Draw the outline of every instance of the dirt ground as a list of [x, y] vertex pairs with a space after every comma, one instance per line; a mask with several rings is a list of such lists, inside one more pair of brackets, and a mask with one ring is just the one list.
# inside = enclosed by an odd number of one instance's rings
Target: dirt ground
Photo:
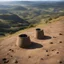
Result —
[[24, 32], [19, 33], [19, 34], [23, 33], [24, 34], [28, 34], [26, 35], [30, 36], [31, 42], [33, 42], [30, 47], [26, 49], [27, 48], [20, 48], [15, 45], [17, 40], [18, 35], [13, 36], [6, 38], [2, 41], [0, 43], [0, 64], [64, 64], [64, 21], [60, 21], [56, 22], [49, 24], [48, 25], [44, 27], [40, 26], [38, 28], [40, 28], [44, 30], [44, 33], [46, 37], [45, 38], [40, 40], [35, 37], [36, 35], [36, 29], [35, 31], [36, 28], [32, 28], [24, 31]]

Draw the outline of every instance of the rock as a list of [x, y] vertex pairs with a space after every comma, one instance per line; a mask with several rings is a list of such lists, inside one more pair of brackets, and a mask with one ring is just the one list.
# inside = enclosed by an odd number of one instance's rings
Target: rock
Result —
[[12, 54], [11, 57], [13, 57]]
[[10, 49], [9, 50], [9, 51], [14, 52], [14, 50]]
[[61, 43], [62, 43], [62, 41], [58, 42]]
[[59, 54], [59, 52], [56, 53]]
[[53, 42], [50, 42], [50, 44], [53, 44]]
[[49, 54], [46, 55], [49, 56]]
[[4, 58], [1, 60], [5, 63], [8, 63], [10, 61], [6, 58]]
[[56, 38], [54, 35], [53, 38]]
[[48, 50], [45, 51], [48, 52]]
[[54, 51], [56, 49], [51, 50]]
[[31, 56], [28, 56], [28, 58], [31, 58]]
[[44, 60], [42, 57], [41, 60]]
[[64, 35], [61, 33], [59, 33], [59, 35]]
[[58, 62], [61, 64], [62, 62], [63, 61]]
[[18, 63], [18, 61], [19, 60], [15, 59], [14, 58], [13, 63]]
[[15, 63], [18, 63], [17, 59], [16, 61], [15, 59]]

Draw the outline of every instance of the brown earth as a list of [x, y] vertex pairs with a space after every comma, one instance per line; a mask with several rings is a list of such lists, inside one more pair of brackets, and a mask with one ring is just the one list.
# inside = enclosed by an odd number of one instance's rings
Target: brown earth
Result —
[[[49, 25], [42, 27], [43, 26], [39, 26], [39, 28], [43, 29], [45, 34], [46, 38], [39, 40], [35, 38], [36, 34], [35, 29], [37, 28], [33, 28], [25, 30], [17, 35], [17, 34], [14, 36], [8, 37], [1, 41], [0, 44], [0, 64], [64, 64], [64, 20], [59, 21], [55, 22], [54, 22], [50, 24], [47, 24]], [[30, 35], [30, 38], [33, 43], [30, 47], [26, 49], [27, 48], [20, 48], [15, 45], [15, 44], [17, 40], [18, 35], [22, 33], [24, 33], [28, 35], [29, 37]]]

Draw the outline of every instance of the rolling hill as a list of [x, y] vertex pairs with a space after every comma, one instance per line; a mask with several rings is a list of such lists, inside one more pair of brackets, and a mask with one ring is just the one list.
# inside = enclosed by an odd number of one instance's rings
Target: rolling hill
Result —
[[[8, 36], [5, 38], [1, 40], [0, 41], [0, 64], [5, 64], [3, 63], [8, 64], [18, 64], [16, 63], [21, 64], [64, 64], [64, 52], [63, 54], [64, 50], [64, 17], [61, 17], [55, 20], [57, 22], [50, 23], [43, 27], [43, 25], [42, 24], [36, 27], [32, 28], [17, 32], [17, 33], [10, 36]], [[31, 43], [34, 43], [32, 44], [27, 48], [20, 48], [17, 46], [16, 45], [17, 39], [19, 35], [20, 34], [28, 34], [26, 35], [30, 36]], [[36, 34], [35, 30], [36, 28], [40, 28], [40, 29], [44, 30], [44, 33], [46, 37], [47, 38], [43, 37], [45, 38], [40, 40], [36, 38]]]
[[20, 10], [23, 11], [28, 9], [26, 8], [21, 6], [17, 6], [12, 9], [14, 10]]
[[49, 21], [57, 18], [61, 16], [64, 16], [64, 1], [58, 2], [50, 2], [46, 1], [48, 2], [43, 1], [45, 2], [41, 1], [34, 1], [36, 2], [32, 1], [12, 1], [14, 2], [10, 1], [12, 2], [0, 2], [0, 24], [1, 28], [0, 26], [1, 32], [8, 33], [11, 31], [15, 31], [13, 32], [26, 28], [28, 26], [29, 28], [29, 25], [33, 26], [35, 24], [39, 24], [42, 20], [42, 23], [49, 23]]
[[29, 25], [29, 23], [18, 16], [14, 14], [2, 14], [4, 15], [0, 15], [0, 33], [4, 33], [13, 32], [19, 31], [18, 30], [23, 28], [24, 27]]

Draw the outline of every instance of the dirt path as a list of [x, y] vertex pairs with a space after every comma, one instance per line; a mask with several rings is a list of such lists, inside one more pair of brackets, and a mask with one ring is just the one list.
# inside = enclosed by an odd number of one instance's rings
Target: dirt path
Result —
[[39, 27], [44, 30], [45, 34], [47, 37], [47, 38], [40, 40], [36, 39], [35, 36], [35, 28], [29, 29], [26, 31], [25, 31], [21, 33], [25, 33], [30, 36], [31, 41], [35, 43], [35, 44], [30, 47], [29, 49], [25, 49], [19, 48], [15, 45], [17, 38], [18, 35], [7, 38], [0, 42], [0, 64], [64, 64], [64, 29], [63, 31], [64, 27], [64, 21], [57, 21], [59, 22], [55, 22], [47, 25], [48, 26], [42, 27], [43, 26]]

